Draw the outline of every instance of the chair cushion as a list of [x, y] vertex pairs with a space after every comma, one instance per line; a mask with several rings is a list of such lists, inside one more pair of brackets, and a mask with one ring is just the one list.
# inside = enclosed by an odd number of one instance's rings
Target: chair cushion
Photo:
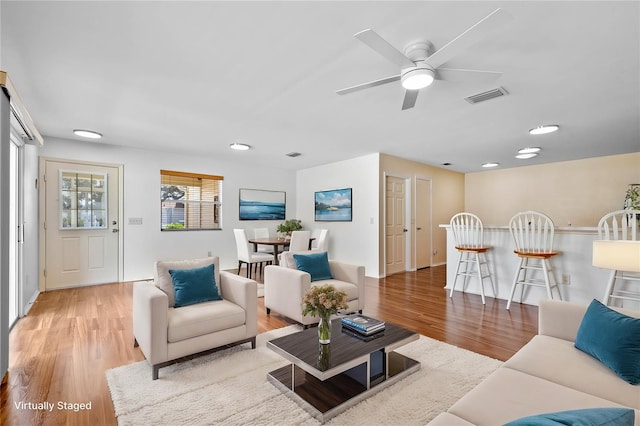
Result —
[[168, 341], [173, 343], [187, 339], [220, 331], [243, 325], [246, 321], [246, 313], [241, 307], [227, 300], [216, 300], [177, 308], [169, 309], [168, 314]]
[[[214, 275], [216, 283], [220, 283], [219, 266], [219, 257], [210, 257], [206, 258], [174, 261], [157, 261], [154, 265], [154, 284], [168, 296], [168, 307], [175, 307], [175, 296], [173, 284], [173, 281], [169, 272], [169, 269], [176, 270], [191, 269], [212, 264], [214, 265]], [[220, 296], [224, 296], [221, 289], [219, 289]]]
[[640, 384], [640, 319], [627, 316], [611, 309], [594, 299], [588, 307], [578, 330], [575, 343], [576, 348], [596, 358], [620, 377], [632, 385]]
[[331, 269], [329, 265], [327, 253], [325, 252], [318, 252], [320, 253], [306, 254], [293, 254], [293, 258], [296, 264], [297, 269], [309, 273], [311, 276], [311, 281], [325, 280], [332, 279]]
[[172, 278], [174, 288], [175, 302], [175, 307], [179, 307], [215, 300], [221, 300], [215, 280], [214, 273], [215, 265], [212, 264], [202, 267], [190, 269], [176, 270], [170, 269], [169, 272]]
[[352, 283], [334, 279], [329, 279], [327, 280], [319, 280], [312, 283], [312, 286], [332, 285], [336, 290], [344, 291], [347, 295], [347, 301], [359, 299], [359, 291], [358, 286]]
[[505, 426], [547, 426], [561, 425], [618, 426], [633, 426], [635, 418], [635, 414], [632, 409], [620, 408], [593, 408], [591, 409], [582, 409], [559, 412], [549, 413], [525, 417], [506, 423]]

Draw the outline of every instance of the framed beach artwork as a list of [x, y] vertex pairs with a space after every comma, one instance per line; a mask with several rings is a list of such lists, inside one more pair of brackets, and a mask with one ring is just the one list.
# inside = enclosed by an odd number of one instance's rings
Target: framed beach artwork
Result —
[[315, 193], [315, 221], [352, 221], [352, 188], [346, 188], [344, 189], [340, 189], [316, 192]]
[[284, 220], [286, 211], [286, 192], [282, 191], [277, 191], [250, 189], [239, 189], [239, 220]]

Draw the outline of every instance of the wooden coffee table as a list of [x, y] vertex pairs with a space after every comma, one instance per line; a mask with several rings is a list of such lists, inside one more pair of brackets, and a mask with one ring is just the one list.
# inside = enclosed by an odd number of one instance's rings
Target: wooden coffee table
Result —
[[419, 338], [419, 335], [409, 330], [387, 323], [384, 331], [369, 338], [356, 337], [342, 329], [340, 319], [334, 319], [332, 323], [331, 345], [319, 345], [317, 328], [311, 328], [267, 342], [267, 346], [292, 364], [267, 373], [268, 380], [322, 423], [346, 410], [354, 405], [420, 369], [420, 362], [394, 352], [395, 349]]

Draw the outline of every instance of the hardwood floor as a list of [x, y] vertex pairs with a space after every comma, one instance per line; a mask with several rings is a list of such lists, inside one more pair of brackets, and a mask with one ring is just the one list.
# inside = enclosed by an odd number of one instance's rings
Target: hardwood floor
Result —
[[[42, 293], [27, 316], [19, 320], [10, 334], [9, 377], [1, 387], [0, 425], [116, 425], [116, 420], [105, 376], [105, 370], [145, 359], [139, 349], [133, 347], [132, 322], [132, 283], [127, 282]], [[501, 360], [506, 360], [537, 333], [538, 307], [515, 303], [508, 312], [505, 301], [488, 298], [484, 307], [479, 296], [455, 292], [453, 298], [449, 298], [444, 289], [446, 266], [440, 266], [378, 279], [367, 278], [365, 314], [406, 327], [421, 334]], [[258, 300], [258, 330], [263, 332], [288, 325], [293, 322], [273, 312], [267, 317], [262, 299]], [[91, 409], [74, 411], [58, 409], [58, 403], [91, 403]], [[52, 402], [56, 407], [51, 411], [18, 407], [20, 403], [37, 403]]]

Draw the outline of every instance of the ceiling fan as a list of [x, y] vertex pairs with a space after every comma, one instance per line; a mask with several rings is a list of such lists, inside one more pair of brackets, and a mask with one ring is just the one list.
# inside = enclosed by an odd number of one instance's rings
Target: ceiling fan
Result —
[[406, 90], [402, 110], [413, 108], [420, 89], [429, 86], [435, 79], [454, 81], [466, 81], [483, 82], [492, 81], [501, 76], [502, 72], [446, 68], [441, 66], [466, 49], [486, 36], [496, 28], [510, 20], [511, 16], [502, 9], [498, 8], [461, 34], [433, 53], [433, 45], [428, 41], [424, 40], [411, 43], [401, 52], [372, 30], [368, 29], [358, 32], [354, 36], [384, 57], [401, 68], [400, 74], [338, 90], [337, 94], [342, 95], [400, 80], [402, 85]]

